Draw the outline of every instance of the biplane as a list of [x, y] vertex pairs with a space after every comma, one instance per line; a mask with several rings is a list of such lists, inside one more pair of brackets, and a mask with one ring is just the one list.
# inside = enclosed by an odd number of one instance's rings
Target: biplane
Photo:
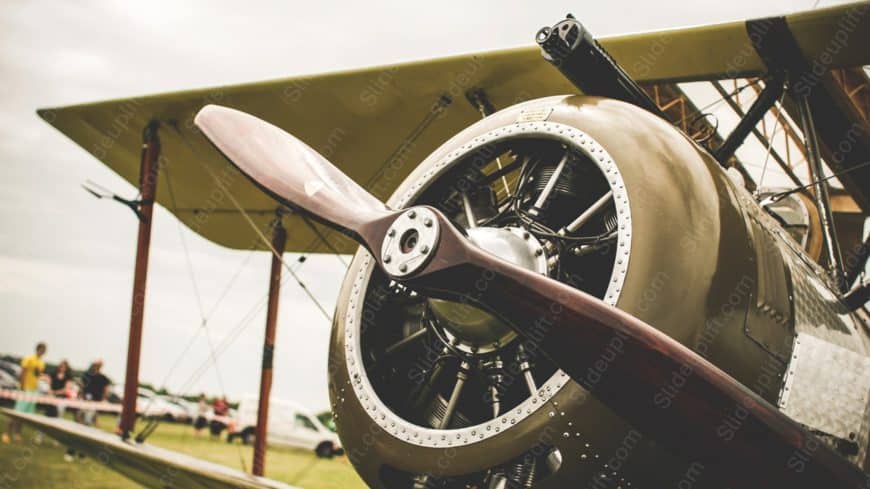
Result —
[[[140, 245], [146, 240], [152, 202], [161, 203], [193, 230], [226, 247], [248, 246], [244, 229], [254, 227], [264, 250], [355, 253], [340, 292], [329, 353], [330, 397], [343, 447], [366, 484], [386, 488], [867, 487], [870, 379], [866, 220], [870, 206], [870, 135], [867, 72], [870, 61], [870, 3], [857, 3], [772, 18], [596, 39], [572, 16], [536, 33], [537, 46], [329, 74], [40, 110], [39, 115], [141, 190]], [[189, 461], [180, 464], [165, 452], [59, 422], [24, 416], [24, 420], [104, 461], [148, 487], [273, 487], [265, 480]], [[736, 153], [749, 137], [773, 138], [763, 119], [772, 113], [801, 149], [804, 176], [768, 143], [766, 156], [790, 182], [785, 188], [766, 189]], [[680, 82], [710, 81], [740, 117], [727, 135], [681, 94]], [[745, 111], [734, 99], [744, 89], [757, 93]], [[132, 336], [141, 333], [142, 306], [134, 303]], [[174, 197], [156, 191], [173, 179]], [[130, 414], [120, 420], [124, 432], [132, 428]], [[147, 250], [136, 267], [147, 268]]]

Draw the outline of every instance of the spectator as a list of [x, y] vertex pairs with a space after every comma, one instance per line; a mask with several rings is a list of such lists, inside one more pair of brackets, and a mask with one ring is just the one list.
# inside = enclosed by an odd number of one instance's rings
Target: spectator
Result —
[[[67, 385], [70, 379], [70, 368], [67, 360], [62, 360], [58, 365], [54, 372], [50, 376], [50, 388], [52, 396], [58, 398], [67, 398]], [[63, 414], [64, 406], [50, 405], [46, 407], [46, 415], [49, 417], [58, 417]]]
[[[102, 360], [96, 360], [82, 376], [83, 389], [82, 390], [82, 397], [84, 400], [98, 402], [104, 401], [108, 396], [109, 388], [112, 382], [100, 372], [103, 365]], [[83, 423], [90, 426], [96, 426], [97, 422], [97, 410], [94, 408], [85, 411], [84, 416]]]
[[200, 437], [202, 429], [206, 428], [207, 422], [207, 416], [209, 409], [209, 405], [205, 394], [204, 393], [199, 396], [197, 407], [197, 416], [194, 423], [195, 435]]
[[213, 409], [214, 417], [210, 424], [210, 433], [212, 437], [218, 437], [226, 426], [222, 419], [229, 413], [229, 405], [225, 396], [223, 396], [214, 400]]
[[[102, 360], [97, 360], [92, 363], [87, 371], [82, 374], [82, 382], [83, 386], [80, 395], [83, 400], [96, 402], [100, 402], [104, 400], [108, 397], [108, 393], [111, 382], [106, 376], [101, 373]], [[90, 426], [97, 426], [97, 408], [93, 407], [86, 409], [80, 409], [77, 415], [76, 420], [81, 423]], [[75, 451], [69, 448], [63, 458], [68, 462], [72, 462], [75, 458]], [[83, 454], [79, 454], [79, 458], [83, 458]]]
[[[36, 402], [32, 400], [31, 396], [35, 396], [38, 392], [38, 388], [39, 378], [45, 370], [45, 364], [42, 358], [47, 349], [45, 343], [41, 342], [36, 345], [35, 354], [24, 357], [21, 362], [21, 371], [19, 379], [20, 388], [24, 393], [25, 397], [16, 401], [14, 410], [24, 413], [35, 413], [36, 407]], [[8, 432], [2, 434], [2, 443], [9, 443], [11, 435], [15, 441], [21, 441], [21, 423], [12, 419], [8, 426]]]

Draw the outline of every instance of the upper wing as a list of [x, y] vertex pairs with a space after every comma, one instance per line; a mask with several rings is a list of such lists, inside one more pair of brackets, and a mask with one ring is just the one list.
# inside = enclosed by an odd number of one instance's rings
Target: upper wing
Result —
[[[271, 122], [292, 133], [339, 165], [342, 170], [384, 201], [417, 164], [442, 143], [481, 116], [463, 97], [468, 89], [482, 88], [497, 109], [536, 97], [577, 92], [575, 88], [540, 56], [537, 46], [473, 54], [366, 69], [125, 99], [39, 111], [39, 115], [134, 185], [138, 184], [141, 131], [150, 120], [159, 119], [163, 161], [158, 186], [158, 201], [192, 229], [213, 241], [232, 248], [250, 248], [257, 245], [250, 233], [238, 232], [248, 225], [235, 206], [243, 207], [264, 231], [272, 219], [276, 203], [228, 166], [198, 133], [192, 122], [194, 114], [208, 102], [233, 107]], [[605, 38], [600, 42], [635, 79], [641, 82], [683, 81], [757, 75], [765, 70], [751, 43], [743, 21]], [[870, 64], [870, 16], [854, 14], [867, 4], [841, 6], [786, 16], [788, 24], [807, 60], [828, 53], [830, 68]], [[287, 245], [288, 251], [326, 251], [309, 228], [285, 216], [285, 226], [293, 226]], [[352, 252], [357, 245], [334, 234], [329, 240], [342, 252]], [[849, 24], [849, 43], [830, 50], [846, 20]], [[453, 100], [446, 108], [437, 105], [444, 95]]]
[[100, 463], [149, 488], [162, 489], [182, 488], [205, 489], [294, 489], [286, 484], [255, 476], [217, 464], [203, 461], [197, 458], [146, 444], [138, 444], [122, 441], [118, 436], [93, 428], [84, 426], [67, 420], [22, 413], [3, 408], [3, 414], [28, 424], [75, 450], [86, 454]]

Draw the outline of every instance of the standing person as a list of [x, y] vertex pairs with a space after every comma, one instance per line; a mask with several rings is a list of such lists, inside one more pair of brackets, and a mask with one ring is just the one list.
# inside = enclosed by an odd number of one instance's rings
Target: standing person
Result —
[[[96, 360], [82, 376], [83, 389], [82, 390], [82, 396], [84, 400], [98, 402], [104, 401], [108, 396], [109, 388], [112, 382], [100, 372], [103, 365], [102, 360]], [[97, 426], [97, 409], [87, 409], [84, 413], [83, 423], [90, 426]]]
[[[31, 396], [35, 396], [38, 391], [39, 376], [45, 371], [45, 364], [42, 358], [47, 349], [45, 343], [41, 342], [36, 345], [35, 353], [24, 357], [21, 362], [21, 371], [19, 379], [20, 388], [24, 393], [24, 399], [17, 400], [14, 410], [24, 413], [35, 413], [36, 409], [36, 402], [32, 400]], [[9, 443], [11, 435], [16, 441], [21, 441], [21, 423], [12, 419], [9, 423], [7, 433], [3, 433], [2, 438], [3, 443]]]
[[[50, 385], [51, 395], [56, 398], [67, 398], [67, 385], [70, 379], [70, 370], [68, 362], [63, 359], [58, 365], [55, 370], [50, 376]], [[45, 413], [49, 417], [58, 417], [63, 414], [64, 406], [48, 405]]]
[[[51, 396], [60, 399], [68, 399], [68, 385], [71, 374], [69, 365], [66, 359], [61, 361], [49, 377], [50, 389]], [[46, 416], [51, 417], [59, 417], [63, 416], [65, 409], [65, 404], [49, 404], [46, 408]], [[53, 446], [60, 446], [56, 440], [52, 440]]]
[[205, 394], [203, 392], [198, 399], [197, 408], [197, 416], [194, 423], [195, 435], [200, 437], [202, 429], [206, 428], [207, 422], [207, 416], [209, 409], [209, 405]]
[[210, 424], [210, 433], [212, 437], [218, 437], [225, 427], [226, 426], [220, 418], [222, 418], [228, 414], [229, 410], [229, 405], [225, 396], [223, 396], [214, 400], [213, 409], [214, 417]]
[[[108, 393], [111, 382], [106, 376], [101, 373], [102, 360], [96, 360], [90, 366], [87, 371], [83, 373], [81, 378], [82, 386], [80, 393], [81, 399], [88, 401], [100, 402], [104, 400], [108, 397]], [[97, 408], [88, 408], [79, 410], [76, 417], [77, 422], [90, 426], [97, 426]], [[71, 448], [69, 448], [63, 458], [68, 462], [72, 462], [75, 458], [75, 451]], [[79, 458], [84, 458], [83, 454], [79, 453]]]

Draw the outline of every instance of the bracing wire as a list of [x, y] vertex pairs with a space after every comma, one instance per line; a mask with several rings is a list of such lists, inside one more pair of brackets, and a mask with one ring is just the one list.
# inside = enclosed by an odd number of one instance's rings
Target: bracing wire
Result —
[[308, 288], [298, 275], [294, 269], [284, 261], [283, 257], [274, 247], [271, 242], [253, 220], [248, 213], [210, 167], [204, 163], [204, 159], [196, 158], [200, 154], [180, 132], [177, 127], [172, 126], [176, 133], [200, 165], [212, 179], [214, 183], [227, 197], [245, 220], [258, 236], [262, 242], [280, 262], [300, 287], [314, 304], [324, 317], [328, 323], [332, 323], [332, 317], [326, 309]]
[[[782, 126], [780, 124], [780, 117], [776, 117], [776, 118], [773, 130], [768, 140], [767, 148], [764, 161], [763, 162], [761, 173], [756, 188], [757, 193], [762, 187], [772, 150], [773, 142], [777, 133]], [[778, 105], [782, 105], [781, 104], [785, 95], [785, 90], [779, 97]], [[787, 140], [785, 144], [789, 144]]]
[[[186, 265], [191, 284], [197, 303], [200, 315], [205, 325], [205, 312], [201, 295], [195, 276], [191, 257], [185, 236], [184, 230], [179, 219], [176, 218], [176, 226], [185, 257]], [[170, 170], [167, 165], [164, 169], [166, 177], [168, 191], [174, 212], [177, 212], [177, 203], [172, 183]]]
[[[365, 187], [369, 187], [382, 178], [388, 165], [396, 161], [405, 155], [408, 150], [431, 124], [436, 119], [440, 116], [453, 101], [447, 94], [441, 94], [422, 119], [400, 143], [389, 156], [385, 159], [368, 180], [364, 184]], [[335, 248], [326, 238], [331, 233], [328, 231], [326, 236], [316, 231], [314, 232], [318, 236], [308, 244], [302, 253], [303, 256], [313, 251], [316, 247], [319, 240], [324, 242], [330, 250], [332, 250], [343, 264], [347, 266], [344, 260]], [[297, 263], [296, 271], [301, 267], [303, 262], [301, 261]]]
[[[207, 328], [208, 320], [241, 272], [241, 267], [235, 274], [211, 310], [206, 314], [193, 271], [192, 263], [182, 230], [178, 221], [179, 231], [188, 265], [188, 269], [196, 294], [203, 325], [185, 348], [185, 356], [201, 330], [205, 332], [209, 348], [209, 359], [197, 368], [184, 384], [182, 391], [188, 390], [208, 369], [209, 363], [214, 366], [221, 391], [226, 395], [223, 379], [216, 360], [243, 332], [266, 303], [267, 294], [256, 303], [216, 349]], [[329, 314], [294, 271], [283, 259], [244, 209], [208, 166], [201, 162], [201, 166], [209, 173], [216, 185], [229, 199], [257, 234], [259, 240], [263, 242], [280, 262], [330, 323], [332, 318]], [[140, 442], [145, 440], [157, 427], [159, 420], [153, 419], [136, 437]], [[168, 170], [167, 178], [173, 209], [178, 210]], [[177, 126], [171, 125], [194, 156], [196, 152], [178, 130]], [[239, 459], [242, 469], [246, 471], [244, 458], [239, 447]], [[164, 385], [180, 360], [179, 358], [164, 381]], [[331, 243], [326, 244], [334, 250], [342, 263], [346, 265]], [[318, 230], [314, 230], [320, 239], [326, 240]], [[244, 260], [243, 266], [249, 259], [252, 253]], [[287, 280], [286, 276], [282, 278], [282, 283]]]
[[347, 262], [342, 258], [341, 254], [337, 248], [329, 242], [326, 238], [316, 226], [312, 223], [310, 219], [304, 216], [300, 216], [305, 224], [309, 227], [312, 231], [327, 247], [339, 260], [346, 268], [348, 266]]
[[[186, 345], [168, 370], [160, 385], [165, 387], [168, 381], [172, 376], [199, 336], [202, 332], [203, 328], [199, 326], [192, 335]], [[225, 297], [232, 286], [246, 266], [254, 252], [253, 248], [246, 256], [231, 279], [225, 287], [220, 295], [207, 315], [206, 320], [210, 319], [219, 305]]]
[[766, 197], [763, 203], [763, 207], [775, 203], [789, 195], [803, 190], [818, 184], [841, 176], [865, 167], [870, 166], [870, 160], [864, 162], [844, 170], [832, 174], [825, 177], [814, 180], [807, 184], [803, 185], [784, 191]]
[[[194, 343], [200, 332], [204, 332], [208, 344], [211, 362], [215, 372], [222, 395], [226, 397], [226, 390], [215, 353], [208, 326], [208, 320], [195, 274], [192, 261], [182, 225], [179, 219], [176, 219], [176, 224], [185, 257], [188, 273], [197, 303], [201, 320], [201, 325], [188, 343], [181, 354], [170, 369], [163, 381], [162, 387], [165, 387], [167, 381]], [[166, 177], [168, 191], [173, 209], [176, 213], [178, 208], [170, 170], [167, 165], [164, 169]], [[154, 417], [136, 437], [140, 442], [145, 440], [158, 427], [159, 419]], [[246, 471], [244, 459], [239, 448], [239, 458], [242, 469]], [[145, 408], [146, 412], [154, 401], [153, 397]], [[223, 299], [222, 294], [215, 306]], [[232, 283], [240, 271], [229, 282]]]
[[740, 93], [746, 89], [755, 85], [761, 82], [762, 78], [758, 78], [731, 91], [724, 96], [717, 99], [698, 109], [693, 113], [687, 115], [672, 124], [679, 126], [688, 120], [702, 115]]
[[211, 308], [206, 315], [206, 320], [210, 319], [213, 316], [217, 309], [234, 285], [236, 281], [246, 267], [252, 256], [254, 256], [255, 250], [252, 246], [250, 251], [246, 255], [230, 280], [224, 288], [219, 296]]

